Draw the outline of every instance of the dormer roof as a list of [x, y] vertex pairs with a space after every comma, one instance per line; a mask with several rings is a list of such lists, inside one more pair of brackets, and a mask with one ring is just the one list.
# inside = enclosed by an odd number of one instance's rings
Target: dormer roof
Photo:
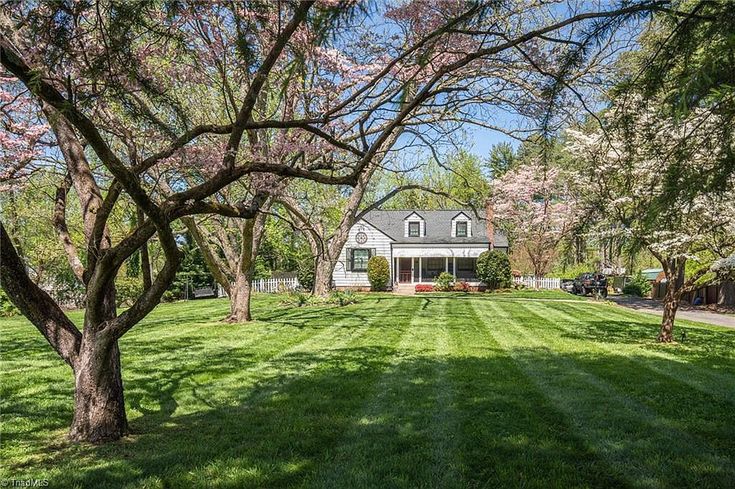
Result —
[[[364, 220], [391, 238], [397, 243], [454, 244], [476, 244], [487, 245], [489, 241], [486, 234], [487, 225], [484, 219], [485, 215], [483, 211], [478, 211], [480, 220], [473, 210], [467, 209], [439, 210], [424, 210], [405, 209], [401, 210], [377, 210], [371, 211], [364, 216]], [[472, 235], [467, 237], [451, 237], [452, 221], [462, 214], [472, 221]], [[416, 237], [405, 236], [405, 222], [410, 218], [423, 220], [425, 224], [425, 235]], [[508, 247], [508, 240], [503, 232], [495, 229], [494, 244], [497, 247]]]

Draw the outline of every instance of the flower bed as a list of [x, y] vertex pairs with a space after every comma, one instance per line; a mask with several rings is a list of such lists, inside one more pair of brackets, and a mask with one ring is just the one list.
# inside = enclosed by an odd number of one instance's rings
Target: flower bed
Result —
[[433, 285], [429, 284], [417, 284], [415, 287], [415, 292], [419, 293], [420, 292], [432, 292], [435, 290], [434, 289]]
[[469, 284], [465, 281], [459, 281], [461, 282], [456, 282], [454, 286], [454, 291], [463, 292], [469, 292], [471, 289]]

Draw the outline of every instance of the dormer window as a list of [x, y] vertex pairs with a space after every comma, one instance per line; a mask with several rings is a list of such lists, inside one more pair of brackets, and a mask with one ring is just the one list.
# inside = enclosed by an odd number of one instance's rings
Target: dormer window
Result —
[[408, 226], [408, 236], [411, 237], [420, 237], [420, 222], [418, 221], [409, 221]]
[[425, 221], [423, 217], [415, 212], [413, 212], [408, 215], [404, 217], [404, 237], [421, 237], [426, 236]]
[[452, 218], [451, 225], [451, 236], [459, 238], [467, 238], [473, 236], [472, 227], [472, 223], [471, 219], [465, 212], [460, 212]]

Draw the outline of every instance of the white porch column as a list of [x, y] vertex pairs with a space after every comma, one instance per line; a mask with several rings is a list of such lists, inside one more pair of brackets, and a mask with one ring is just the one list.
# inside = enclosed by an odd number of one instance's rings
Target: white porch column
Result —
[[420, 256], [418, 260], [419, 274], [419, 282], [422, 282], [422, 259]]
[[445, 257], [445, 272], [448, 273], [448, 257]]

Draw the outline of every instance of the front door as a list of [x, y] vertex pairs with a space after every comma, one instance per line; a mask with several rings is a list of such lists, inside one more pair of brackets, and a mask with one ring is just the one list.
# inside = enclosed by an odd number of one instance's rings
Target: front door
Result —
[[411, 283], [412, 267], [412, 258], [399, 258], [399, 283]]

